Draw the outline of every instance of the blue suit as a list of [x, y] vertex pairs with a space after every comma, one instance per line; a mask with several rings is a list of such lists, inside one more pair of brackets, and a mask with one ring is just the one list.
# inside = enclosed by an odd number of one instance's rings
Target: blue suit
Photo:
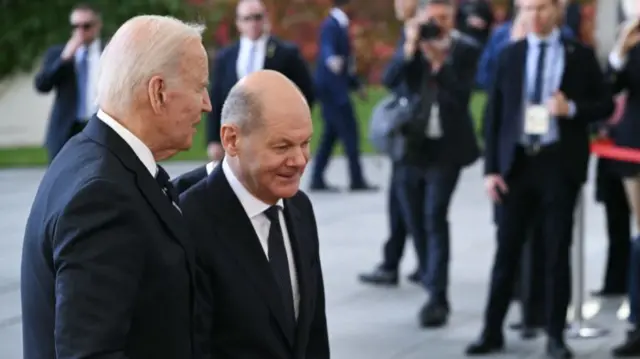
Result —
[[[348, 32], [348, 28], [344, 28], [334, 17], [329, 16], [323, 22], [320, 29], [320, 49], [314, 75], [317, 98], [320, 104], [325, 126], [320, 145], [315, 157], [315, 164], [312, 177], [313, 186], [324, 186], [323, 174], [336, 141], [338, 137], [342, 142], [349, 161], [349, 167], [352, 187], [364, 186], [364, 181], [359, 160], [359, 146], [358, 125], [350, 97], [350, 91], [357, 89], [361, 86], [351, 66], [353, 56]], [[330, 70], [326, 61], [332, 56], [339, 56], [344, 60], [342, 70], [337, 74]]]

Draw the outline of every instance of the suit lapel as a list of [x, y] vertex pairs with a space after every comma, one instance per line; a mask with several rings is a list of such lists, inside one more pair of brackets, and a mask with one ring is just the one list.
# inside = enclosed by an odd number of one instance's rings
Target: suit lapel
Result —
[[116, 156], [120, 159], [124, 166], [128, 168], [135, 176], [137, 186], [156, 213], [161, 218], [163, 223], [184, 250], [187, 256], [190, 273], [193, 279], [195, 272], [193, 267], [195, 253], [190, 243], [188, 233], [183, 223], [183, 219], [180, 214], [164, 194], [155, 180], [130, 147], [124, 140], [107, 125], [95, 116], [89, 122], [83, 133], [95, 141], [107, 147]]
[[212, 223], [221, 240], [230, 250], [231, 254], [261, 295], [274, 315], [284, 335], [293, 347], [294, 341], [294, 328], [290, 328], [285, 319], [285, 314], [280, 293], [277, 289], [277, 285], [267, 258], [252, 224], [245, 211], [229, 184], [220, 164], [218, 165], [207, 179], [208, 197], [208, 203], [225, 203], [225, 206], [213, 205], [209, 207], [216, 218]]
[[263, 69], [276, 70], [275, 64], [278, 62], [274, 60], [277, 55], [277, 42], [270, 36], [266, 44], [265, 53], [265, 57], [264, 62]]

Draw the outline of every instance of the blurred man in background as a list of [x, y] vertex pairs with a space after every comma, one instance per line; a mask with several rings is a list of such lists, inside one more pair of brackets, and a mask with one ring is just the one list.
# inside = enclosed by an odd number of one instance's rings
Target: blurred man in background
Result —
[[593, 50], [561, 35], [558, 25], [561, 14], [558, 0], [521, 0], [521, 11], [528, 17], [529, 31], [525, 39], [509, 44], [500, 54], [488, 102], [485, 161], [485, 187], [490, 198], [502, 207], [499, 220], [497, 246], [483, 328], [480, 338], [467, 348], [467, 355], [485, 355], [502, 350], [504, 346], [503, 323], [511, 300], [514, 283], [524, 244], [528, 240], [527, 232], [540, 214], [543, 226], [546, 297], [546, 312], [547, 356], [556, 359], [573, 358], [573, 353], [563, 340], [571, 287], [570, 266], [570, 249], [572, 241], [574, 214], [579, 191], [586, 180], [589, 155], [588, 124], [607, 117], [614, 111], [611, 95]]
[[405, 139], [404, 153], [399, 165], [397, 177], [399, 195], [404, 215], [408, 222], [414, 242], [425, 243], [428, 248], [421, 256], [428, 257], [423, 261], [427, 265], [423, 278], [424, 285], [430, 296], [418, 315], [421, 327], [439, 327], [446, 324], [450, 310], [448, 294], [450, 249], [449, 206], [463, 168], [473, 163], [480, 156], [469, 108], [469, 102], [474, 82], [476, 65], [481, 52], [475, 41], [465, 35], [453, 32], [455, 17], [455, 8], [452, 0], [430, 0], [419, 15], [420, 20], [407, 26], [402, 58], [396, 58], [411, 96], [419, 99], [411, 105], [415, 107], [415, 116], [401, 129]]
[[[408, 233], [401, 210], [401, 205], [396, 187], [397, 161], [394, 161], [391, 173], [388, 198], [388, 212], [390, 228], [390, 236], [383, 246], [383, 262], [370, 272], [361, 274], [359, 278], [364, 283], [384, 285], [397, 285], [399, 265], [403, 254]], [[386, 68], [382, 80], [383, 84], [398, 97], [408, 97], [409, 92], [404, 81], [402, 61], [396, 61], [392, 60]], [[399, 21], [403, 21], [407, 27], [411, 21], [416, 21], [415, 16], [419, 0], [395, 0], [394, 5], [396, 17]], [[418, 283], [425, 268], [424, 264], [426, 249], [424, 243], [420, 244], [414, 241], [416, 250], [418, 267], [408, 276], [408, 280], [413, 283]], [[403, 49], [405, 40], [404, 26], [393, 59], [404, 58]]]
[[492, 6], [488, 0], [462, 0], [459, 5], [459, 6], [456, 18], [456, 28], [461, 32], [473, 38], [482, 48], [486, 44], [494, 25], [494, 18]]
[[100, 38], [100, 32], [102, 25], [99, 12], [93, 7], [87, 4], [79, 4], [74, 7], [70, 16], [70, 25], [73, 33], [66, 44], [52, 46], [45, 54], [43, 64], [35, 79], [35, 87], [38, 92], [47, 93], [55, 89], [55, 97], [46, 132], [45, 144], [50, 163], [70, 137], [78, 133], [84, 128], [87, 122], [97, 112], [97, 106], [95, 101], [99, 59], [104, 45]]
[[220, 140], [220, 115], [223, 104], [229, 91], [238, 80], [251, 73], [259, 70], [266, 69], [278, 71], [287, 77], [299, 87], [304, 95], [310, 108], [313, 106], [314, 98], [313, 84], [307, 66], [296, 45], [279, 39], [268, 32], [269, 26], [267, 16], [267, 10], [261, 0], [240, 0], [236, 9], [236, 25], [240, 34], [240, 40], [220, 50], [214, 59], [210, 92], [211, 100], [213, 109], [207, 119], [207, 150], [210, 160], [219, 161], [224, 153]]
[[319, 146], [314, 159], [314, 165], [311, 176], [311, 190], [335, 192], [339, 190], [327, 184], [324, 177], [324, 173], [330, 159], [336, 140], [340, 140], [344, 147], [349, 165], [350, 182], [350, 190], [357, 191], [378, 190], [368, 184], [363, 175], [360, 160], [360, 143], [358, 123], [350, 96], [351, 91], [358, 91], [361, 98], [366, 99], [366, 89], [356, 76], [355, 59], [349, 33], [349, 18], [347, 14], [350, 7], [350, 0], [333, 0], [334, 6], [331, 10], [329, 15], [323, 22], [320, 29], [319, 44], [319, 50], [314, 78], [324, 124], [323, 131]]

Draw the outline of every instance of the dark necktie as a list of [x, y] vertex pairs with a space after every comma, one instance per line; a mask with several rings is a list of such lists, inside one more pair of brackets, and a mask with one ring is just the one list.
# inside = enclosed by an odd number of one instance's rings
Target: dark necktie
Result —
[[176, 207], [179, 211], [178, 202], [178, 196], [176, 191], [171, 182], [168, 174], [162, 166], [158, 165], [157, 168], [158, 170], [155, 178], [160, 187], [164, 193]]
[[[540, 42], [539, 47], [539, 55], [537, 60], [536, 69], [536, 73], [534, 83], [534, 88], [530, 100], [531, 105], [541, 105], [543, 100], [544, 77], [545, 71], [545, 61], [548, 44], [545, 42]], [[539, 146], [540, 142], [540, 135], [529, 135], [529, 145], [533, 147]]]
[[279, 207], [276, 205], [267, 209], [264, 213], [271, 222], [268, 239], [268, 253], [270, 265], [280, 291], [282, 297], [285, 314], [287, 319], [290, 323], [292, 328], [294, 327], [295, 319], [294, 307], [291, 280], [289, 269], [288, 259], [284, 243], [284, 239], [279, 218]]

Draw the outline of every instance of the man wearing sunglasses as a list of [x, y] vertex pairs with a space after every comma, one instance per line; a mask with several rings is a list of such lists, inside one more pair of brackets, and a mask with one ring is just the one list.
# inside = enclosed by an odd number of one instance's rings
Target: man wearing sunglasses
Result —
[[35, 78], [35, 87], [38, 92], [45, 93], [55, 90], [56, 94], [49, 120], [45, 143], [50, 162], [70, 138], [82, 130], [87, 122], [97, 110], [95, 102], [98, 64], [103, 45], [100, 40], [101, 21], [99, 12], [93, 7], [87, 4], [79, 4], [74, 7], [70, 16], [71, 36], [67, 43], [51, 47], [46, 53], [42, 68]]
[[230, 90], [240, 79], [253, 72], [265, 69], [278, 71], [295, 83], [304, 95], [311, 109], [314, 100], [313, 87], [309, 71], [296, 45], [281, 40], [268, 33], [269, 27], [265, 5], [259, 0], [240, 0], [236, 9], [236, 24], [240, 37], [238, 41], [220, 50], [215, 58], [211, 75], [211, 84], [210, 93], [213, 111], [208, 115], [207, 126], [208, 153], [211, 160], [220, 161], [224, 153], [220, 139], [220, 122], [222, 106]]

